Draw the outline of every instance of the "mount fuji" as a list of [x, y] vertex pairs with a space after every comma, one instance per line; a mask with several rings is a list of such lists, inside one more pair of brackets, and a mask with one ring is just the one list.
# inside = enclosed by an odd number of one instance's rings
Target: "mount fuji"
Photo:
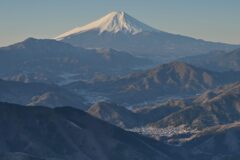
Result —
[[185, 36], [179, 35], [174, 34], [161, 31], [143, 23], [124, 12], [111, 12], [102, 18], [84, 26], [75, 28], [60, 35], [55, 38], [57, 40], [69, 43], [73, 45], [88, 48], [112, 48], [117, 50], [121, 50], [129, 52], [136, 56], [141, 56], [151, 58], [160, 61], [164, 61], [186, 56], [191, 56], [205, 53], [209, 52], [213, 50], [220, 50], [229, 51], [240, 47], [239, 45], [235, 45], [220, 43], [206, 41]]
[[151, 27], [141, 22], [130, 16], [124, 12], [112, 12], [98, 20], [86, 25], [85, 26], [76, 28], [57, 37], [57, 39], [61, 40], [69, 36], [78, 35], [78, 34], [94, 30], [97, 31], [98, 31], [98, 35], [100, 35], [105, 32], [117, 33], [121, 32], [126, 33], [132, 35], [146, 31], [151, 32], [158, 32], [158, 30]]

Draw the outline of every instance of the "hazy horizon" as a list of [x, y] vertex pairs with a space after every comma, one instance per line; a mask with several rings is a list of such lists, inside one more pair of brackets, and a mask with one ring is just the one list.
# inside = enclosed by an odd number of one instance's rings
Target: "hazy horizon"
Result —
[[39, 1], [24, 0], [20, 1], [8, 0], [1, 1], [0, 10], [1, 25], [0, 32], [1, 37], [0, 42], [0, 46], [6, 46], [23, 40], [29, 37], [40, 38], [53, 38], [62, 33], [76, 27], [81, 26], [98, 19], [112, 11], [123, 11], [143, 22], [153, 27], [162, 31], [189, 36], [195, 38], [203, 39], [209, 41], [229, 43], [236, 44], [240, 44], [239, 32], [240, 22], [237, 15], [240, 15], [240, 10], [237, 9], [240, 5], [240, 1], [232, 0], [227, 1], [221, 0], [214, 0], [210, 2], [206, 0], [196, 1], [184, 0], [180, 2], [176, 0], [167, 1], [165, 0], [147, 2], [142, 0], [133, 0], [130, 2], [124, 1], [120, 2], [112, 1], [108, 1], [100, 2], [95, 0], [87, 1], [79, 0], [81, 1], [72, 0], [68, 1], [60, 0], [53, 0], [50, 2], [45, 0]]

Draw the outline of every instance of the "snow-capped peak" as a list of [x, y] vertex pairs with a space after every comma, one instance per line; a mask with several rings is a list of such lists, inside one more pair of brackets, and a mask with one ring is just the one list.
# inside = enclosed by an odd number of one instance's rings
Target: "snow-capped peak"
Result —
[[148, 32], [155, 31], [159, 31], [137, 20], [124, 12], [120, 11], [121, 12], [112, 12], [101, 18], [100, 19], [81, 27], [78, 27], [63, 34], [57, 37], [56, 38], [56, 39], [61, 40], [65, 38], [66, 37], [74, 35], [93, 30], [96, 31], [100, 32], [98, 33], [100, 34], [104, 32], [110, 32], [114, 33], [123, 32], [133, 34], [131, 35], [136, 34], [145, 31], [150, 31]]

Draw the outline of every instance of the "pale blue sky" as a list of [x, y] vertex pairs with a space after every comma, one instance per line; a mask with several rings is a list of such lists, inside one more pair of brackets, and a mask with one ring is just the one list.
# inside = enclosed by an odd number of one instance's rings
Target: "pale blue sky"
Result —
[[52, 38], [66, 31], [78, 26], [83, 25], [99, 18], [112, 11], [124, 11], [136, 18], [160, 30], [190, 36], [207, 40], [240, 44], [240, 0], [0, 0], [0, 46], [4, 46], [10, 44], [20, 41], [28, 37], [45, 38]]

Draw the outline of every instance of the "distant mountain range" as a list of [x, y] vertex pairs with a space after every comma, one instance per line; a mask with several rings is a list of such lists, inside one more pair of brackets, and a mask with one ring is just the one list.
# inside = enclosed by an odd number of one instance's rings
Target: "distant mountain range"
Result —
[[159, 30], [149, 26], [141, 22], [124, 12], [111, 12], [102, 18], [84, 26], [75, 28], [60, 35], [56, 38], [57, 40], [69, 43], [75, 46], [80, 46], [86, 48], [113, 48], [117, 50], [126, 51], [138, 56], [150, 57], [155, 60], [164, 62], [181, 57], [187, 56], [207, 53], [213, 50], [222, 50], [229, 51], [240, 47], [239, 45], [234, 45], [219, 43], [210, 42], [202, 40], [165, 32]]
[[110, 49], [92, 49], [92, 50], [74, 47], [70, 45], [65, 43], [52, 40], [41, 40], [30, 38], [22, 42], [6, 47], [0, 48], [0, 78], [7, 80], [12, 80], [28, 82], [34, 82], [61, 83], [67, 83], [75, 80], [84, 79], [89, 79], [103, 75], [111, 76], [112, 75], [119, 75], [127, 73], [137, 67], [143, 67], [151, 62], [145, 59], [135, 57], [125, 52], [120, 52]]
[[239, 110], [240, 104], [239, 97], [240, 99], [240, 81], [235, 83], [229, 84], [219, 87], [215, 89], [209, 90], [197, 96], [184, 99], [179, 99], [166, 101], [162, 103], [155, 103], [146, 105], [140, 108], [132, 109], [130, 110], [122, 106], [117, 105], [113, 103], [107, 102], [99, 102], [90, 107], [88, 110], [89, 113], [94, 116], [109, 122], [120, 127], [127, 128], [133, 128], [142, 126], [146, 125], [160, 128], [164, 128], [170, 126], [178, 127], [182, 125], [187, 126], [193, 128], [198, 128], [200, 129], [216, 125], [232, 123], [240, 120], [240, 114]]
[[98, 95], [106, 98], [114, 102], [122, 104], [131, 104], [142, 103], [160, 98], [175, 97], [182, 97], [197, 94], [202, 92], [207, 89], [213, 88], [220, 85], [240, 80], [240, 76], [239, 72], [213, 72], [184, 63], [178, 62], [171, 62], [171, 63], [160, 65], [152, 69], [145, 71], [134, 73], [130, 73], [129, 75], [118, 78], [107, 80], [103, 80], [88, 82], [74, 82], [67, 85], [65, 87], [77, 93], [84, 91], [90, 95]]
[[204, 139], [210, 138], [202, 135], [207, 135], [212, 136], [217, 133], [213, 131], [208, 133], [208, 128], [216, 130], [216, 126], [223, 125], [227, 126], [240, 121], [240, 110], [239, 112], [240, 104], [240, 82], [235, 83], [229, 84], [205, 92], [200, 95], [194, 97], [183, 99], [173, 99], [165, 102], [149, 104], [142, 107], [129, 110], [126, 107], [117, 105], [109, 102], [100, 102], [93, 105], [88, 109], [88, 113], [98, 118], [125, 129], [149, 136], [161, 141], [172, 144], [178, 144], [182, 145], [200, 136]]
[[180, 59], [180, 60], [196, 66], [197, 66], [211, 70], [216, 71], [222, 72], [223, 71], [240, 71], [240, 49], [238, 49], [230, 52], [218, 51], [214, 51], [207, 54], [189, 57], [187, 57]]
[[10, 81], [6, 81], [0, 80], [0, 101], [3, 102], [9, 102], [19, 104], [32, 106], [41, 105], [52, 107], [67, 106], [74, 106], [77, 108], [86, 109], [86, 107], [84, 104], [85, 101], [83, 97], [75, 94], [56, 85], [40, 83], [27, 83]]

